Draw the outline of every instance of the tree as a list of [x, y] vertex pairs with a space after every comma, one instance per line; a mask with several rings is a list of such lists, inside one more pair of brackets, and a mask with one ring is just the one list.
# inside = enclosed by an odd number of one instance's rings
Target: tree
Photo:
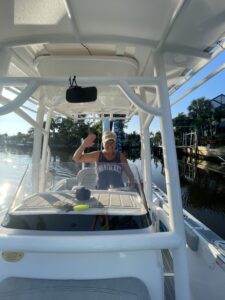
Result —
[[96, 121], [98, 122], [94, 122], [90, 127], [90, 132], [94, 133], [95, 135], [96, 133], [96, 140], [95, 142], [98, 149], [100, 149], [102, 132], [102, 121]]
[[90, 127], [90, 131], [100, 137], [102, 134], [102, 121], [98, 121], [93, 123], [92, 124]]
[[34, 129], [32, 126], [28, 131], [26, 137], [27, 135], [27, 141], [28, 143], [32, 143], [33, 142], [34, 134]]
[[6, 142], [8, 138], [8, 134], [1, 134], [0, 137], [0, 144], [1, 146], [5, 145]]
[[191, 105], [187, 107], [189, 112], [188, 116], [192, 122], [190, 123], [198, 129], [198, 134], [200, 137], [204, 136], [204, 130], [209, 130], [211, 126], [213, 113], [213, 107], [210, 101], [205, 99], [204, 97], [192, 101]]
[[128, 146], [139, 145], [140, 145], [140, 135], [138, 134], [134, 131], [133, 132], [127, 135], [127, 142]]
[[150, 135], [150, 142], [151, 148], [154, 144], [154, 134], [151, 130]]
[[156, 146], [160, 146], [162, 143], [162, 138], [161, 133], [162, 132], [158, 131], [155, 133], [154, 140], [154, 145]]
[[176, 143], [177, 144], [181, 144], [182, 142], [184, 132], [185, 133], [190, 132], [190, 131], [192, 128], [191, 121], [189, 117], [188, 117], [182, 112], [183, 113], [179, 113], [178, 116], [173, 119], [174, 132]]
[[213, 115], [213, 119], [218, 122], [222, 121], [221, 120], [221, 119], [225, 118], [225, 105], [221, 105], [219, 106], [214, 109]]
[[222, 122], [225, 118], [225, 104], [219, 106], [214, 109], [213, 118], [212, 126], [212, 130], [214, 134], [217, 138], [219, 140], [224, 144], [225, 136], [225, 131], [224, 126], [220, 126], [222, 125]]
[[88, 135], [89, 125], [87, 124], [82, 120], [78, 122], [75, 123], [71, 118], [56, 118], [58, 119], [52, 121], [50, 138], [51, 144], [69, 147], [74, 147], [80, 144], [80, 140]]

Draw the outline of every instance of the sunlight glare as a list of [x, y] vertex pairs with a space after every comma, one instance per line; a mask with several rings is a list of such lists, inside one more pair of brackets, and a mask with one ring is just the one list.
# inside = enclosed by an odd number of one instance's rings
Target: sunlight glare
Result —
[[3, 205], [7, 196], [8, 196], [10, 187], [10, 183], [7, 182], [0, 185], [0, 205]]
[[2, 162], [7, 163], [12, 163], [13, 161], [13, 160], [9, 158], [6, 158], [2, 160], [4, 161]]
[[2, 96], [8, 99], [13, 100], [15, 99], [17, 95], [11, 91], [7, 90], [8, 89], [3, 88], [2, 92]]

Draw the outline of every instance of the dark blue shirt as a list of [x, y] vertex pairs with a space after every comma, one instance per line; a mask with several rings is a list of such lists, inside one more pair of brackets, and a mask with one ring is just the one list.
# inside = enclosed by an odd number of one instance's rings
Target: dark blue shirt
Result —
[[108, 159], [104, 156], [103, 152], [100, 152], [99, 158], [97, 162], [97, 167], [98, 183], [97, 185], [99, 189], [107, 189], [110, 187], [115, 188], [124, 186], [122, 178], [123, 169], [120, 158], [120, 153], [118, 152], [117, 151], [115, 157], [111, 160], [106, 160]]

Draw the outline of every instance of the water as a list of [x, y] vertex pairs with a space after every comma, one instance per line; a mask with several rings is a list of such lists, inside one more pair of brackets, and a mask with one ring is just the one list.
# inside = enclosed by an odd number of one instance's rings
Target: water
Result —
[[[224, 239], [225, 239], [225, 231], [224, 227], [225, 221], [225, 168], [206, 161], [192, 161], [184, 157], [179, 160], [179, 167], [183, 207], [216, 233]], [[24, 172], [28, 163], [31, 161], [31, 153], [16, 149], [12, 149], [7, 151], [0, 150], [0, 206], [2, 210], [12, 199], [20, 179]], [[152, 168], [152, 175], [154, 183], [165, 192], [166, 190], [163, 161], [156, 157], [151, 160]], [[52, 160], [56, 161], [65, 162], [71, 161], [71, 157], [64, 153], [64, 154], [53, 155]], [[140, 169], [140, 160], [136, 159], [133, 156], [131, 162], [134, 162]]]
[[20, 180], [27, 166], [31, 160], [31, 154], [27, 152], [16, 149], [16, 150], [11, 149], [10, 151], [6, 150], [0, 150], [0, 208], [3, 209], [8, 206], [8, 203], [11, 202], [15, 193]]
[[[190, 158], [184, 157], [180, 157], [178, 161], [183, 207], [194, 216], [225, 240], [225, 167], [208, 161], [202, 161], [190, 160]], [[152, 161], [152, 175], [154, 183], [164, 191], [166, 190], [164, 171], [164, 166], [162, 160], [155, 158]]]

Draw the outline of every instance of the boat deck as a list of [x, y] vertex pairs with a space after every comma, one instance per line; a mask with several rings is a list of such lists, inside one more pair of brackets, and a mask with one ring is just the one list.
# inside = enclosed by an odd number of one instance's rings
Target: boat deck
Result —
[[[70, 206], [72, 207], [76, 207], [76, 205], [84, 204], [88, 205], [89, 209], [88, 213], [94, 213], [98, 210], [107, 209], [108, 214], [109, 213], [116, 210], [118, 215], [118, 213], [133, 214], [142, 214], [146, 213], [146, 208], [142, 200], [139, 195], [135, 192], [117, 191], [110, 191], [92, 190], [90, 198], [82, 201], [79, 201], [76, 197], [76, 191], [71, 191], [61, 191], [40, 193], [33, 195], [25, 200], [17, 206], [14, 212], [18, 213], [26, 211], [39, 210], [45, 210], [54, 209], [56, 214], [60, 210]], [[76, 213], [76, 210], [73, 210], [73, 213]]]
[[[20, 278], [13, 277], [5, 280], [0, 284], [0, 298], [10, 300], [19, 300], [30, 299], [37, 300], [42, 298], [46, 299], [62, 299], [64, 296], [67, 299], [74, 299], [74, 295], [78, 299], [88, 298], [95, 299], [106, 299], [110, 300], [119, 299], [131, 299], [130, 297], [135, 300], [149, 300], [149, 297], [146, 288], [140, 280], [133, 278], [106, 279], [104, 280], [52, 280], [42, 279]], [[164, 286], [165, 290], [165, 300], [174, 300], [175, 298], [172, 262], [171, 256], [168, 250], [162, 250], [164, 266], [165, 278]]]

